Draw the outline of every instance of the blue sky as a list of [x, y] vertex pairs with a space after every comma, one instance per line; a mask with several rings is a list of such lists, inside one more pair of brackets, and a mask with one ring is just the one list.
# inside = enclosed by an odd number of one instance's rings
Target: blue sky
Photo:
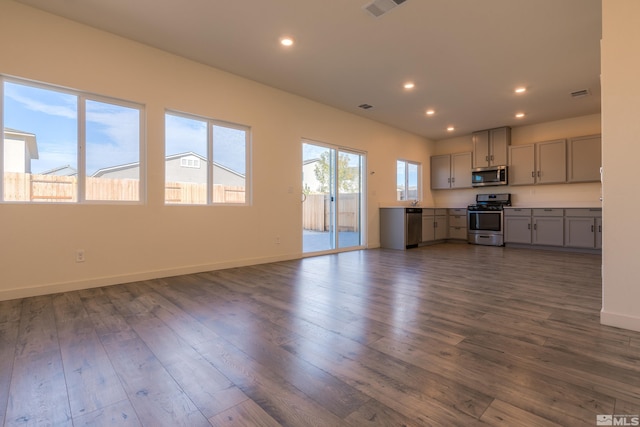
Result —
[[[78, 169], [78, 99], [77, 95], [9, 82], [4, 83], [4, 127], [36, 134], [39, 158], [32, 161], [32, 173], [39, 173], [58, 167], [69, 165]], [[91, 100], [86, 100], [86, 163], [88, 176], [100, 169], [139, 161], [139, 140], [140, 113], [137, 109]], [[192, 151], [206, 157], [206, 122], [167, 116], [166, 132], [167, 138], [166, 155]], [[240, 173], [245, 174], [245, 132], [236, 129], [214, 126], [214, 160]], [[205, 132], [202, 138], [203, 123]]]

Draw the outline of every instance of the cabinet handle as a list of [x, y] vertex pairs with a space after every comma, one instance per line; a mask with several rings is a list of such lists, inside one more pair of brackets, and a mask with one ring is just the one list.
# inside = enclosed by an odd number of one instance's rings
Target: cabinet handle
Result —
[[448, 183], [451, 183], [451, 178], [448, 178]]
[[602, 225], [599, 225], [598, 228], [598, 232], [602, 232]]
[[451, 180], [452, 183], [455, 183], [455, 177], [452, 177]]
[[591, 232], [594, 232], [594, 227], [595, 226], [591, 225]]
[[528, 230], [532, 229], [531, 228], [531, 224], [529, 222], [528, 226]]
[[487, 156], [489, 155], [485, 156], [485, 159], [488, 163], [489, 159], [489, 156]]
[[533, 172], [532, 170], [531, 175], [534, 179], [536, 175], [534, 170]]
[[533, 228], [534, 226], [534, 228], [532, 229], [537, 230], [537, 224], [534, 224]]
[[437, 221], [434, 221], [434, 228], [437, 228]]
[[490, 158], [493, 162], [494, 159], [494, 155], [491, 155]]
[[537, 177], [541, 177], [541, 173], [539, 170], [537, 173]]

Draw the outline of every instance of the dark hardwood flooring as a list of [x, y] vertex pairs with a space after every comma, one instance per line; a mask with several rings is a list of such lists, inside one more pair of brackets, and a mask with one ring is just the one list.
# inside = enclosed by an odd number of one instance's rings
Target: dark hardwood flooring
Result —
[[0, 302], [0, 423], [9, 426], [282, 426], [463, 426], [486, 425], [525, 426], [595, 426], [597, 414], [640, 414], [640, 334], [600, 325], [601, 291], [601, 258], [595, 255], [451, 244], [444, 244], [407, 251], [375, 250], [353, 252]]

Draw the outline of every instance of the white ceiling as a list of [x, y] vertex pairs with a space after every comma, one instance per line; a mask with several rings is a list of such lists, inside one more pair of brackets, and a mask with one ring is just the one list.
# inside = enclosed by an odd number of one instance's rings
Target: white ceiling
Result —
[[[377, 19], [364, 9], [370, 0], [16, 0], [23, 3], [144, 43], [223, 70], [436, 140], [503, 125], [519, 126], [600, 112], [600, 81], [601, 0], [408, 0]], [[282, 35], [291, 35], [297, 43], [287, 50], [278, 44]], [[573, 99], [570, 92], [589, 88], [591, 96]], [[513, 89], [521, 84], [529, 88], [525, 95], [516, 95]], [[408, 80], [415, 82], [416, 88], [410, 92], [401, 85]], [[437, 110], [431, 118], [424, 115], [428, 107]], [[523, 120], [513, 117], [519, 111], [527, 113]], [[357, 107], [364, 103], [374, 106], [367, 111]], [[455, 132], [446, 132], [447, 125], [455, 125]]]

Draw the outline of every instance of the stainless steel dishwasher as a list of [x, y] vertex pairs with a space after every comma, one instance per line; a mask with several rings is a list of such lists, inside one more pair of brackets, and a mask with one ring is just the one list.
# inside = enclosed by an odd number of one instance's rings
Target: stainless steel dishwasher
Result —
[[405, 228], [406, 226], [405, 235], [405, 243], [407, 248], [417, 247], [422, 240], [422, 208], [405, 208]]

